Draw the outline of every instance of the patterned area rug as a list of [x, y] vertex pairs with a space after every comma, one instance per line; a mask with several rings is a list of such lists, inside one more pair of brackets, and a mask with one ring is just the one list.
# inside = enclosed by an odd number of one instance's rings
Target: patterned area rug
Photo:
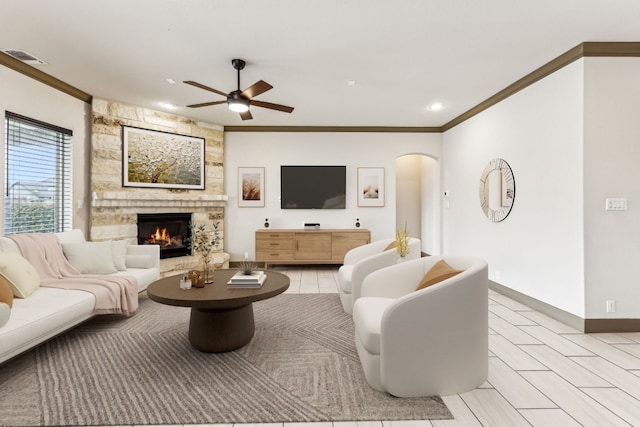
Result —
[[284, 294], [255, 304], [256, 334], [251, 343], [235, 352], [216, 354], [201, 353], [191, 347], [187, 337], [189, 309], [162, 305], [141, 296], [139, 313], [128, 319], [116, 316], [97, 317], [0, 367], [0, 424], [5, 425], [121, 425], [339, 421], [452, 419], [452, 415], [439, 397], [400, 399], [371, 389], [366, 383], [354, 345], [354, 332], [351, 318], [343, 312], [337, 294], [294, 295]]

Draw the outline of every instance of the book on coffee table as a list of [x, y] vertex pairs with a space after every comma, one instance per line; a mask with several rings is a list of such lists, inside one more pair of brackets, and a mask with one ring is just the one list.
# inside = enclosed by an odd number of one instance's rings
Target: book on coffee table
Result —
[[266, 279], [266, 274], [262, 271], [256, 271], [249, 275], [243, 274], [239, 272], [234, 275], [227, 283], [229, 288], [257, 288], [261, 287], [264, 283]]

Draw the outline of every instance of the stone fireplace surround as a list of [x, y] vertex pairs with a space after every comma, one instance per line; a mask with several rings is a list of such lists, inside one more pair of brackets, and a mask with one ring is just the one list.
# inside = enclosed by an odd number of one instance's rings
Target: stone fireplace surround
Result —
[[[90, 230], [89, 238], [94, 241], [125, 239], [137, 244], [137, 213], [193, 213], [193, 222], [206, 224], [211, 230], [213, 221], [220, 221], [221, 240], [220, 249], [224, 248], [224, 217], [227, 198], [223, 190], [223, 162], [224, 154], [223, 131], [219, 126], [198, 122], [179, 116], [110, 101], [94, 98], [92, 105], [92, 119], [90, 181], [91, 191]], [[123, 125], [205, 138], [205, 190], [184, 190], [122, 187], [122, 129]], [[183, 273], [191, 269], [203, 268], [199, 255], [161, 259], [161, 276]], [[229, 255], [222, 253], [227, 268]]]

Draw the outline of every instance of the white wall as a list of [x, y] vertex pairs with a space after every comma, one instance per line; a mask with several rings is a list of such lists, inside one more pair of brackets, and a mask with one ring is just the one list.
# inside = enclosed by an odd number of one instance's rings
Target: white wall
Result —
[[[488, 261], [490, 279], [508, 287], [578, 316], [584, 317], [583, 206], [583, 61], [579, 60], [514, 95], [445, 133], [443, 138], [442, 189], [450, 192], [443, 202], [443, 253], [466, 254], [482, 258]], [[479, 178], [485, 166], [492, 158], [504, 158], [513, 169], [516, 191], [514, 205], [510, 215], [503, 222], [493, 223], [484, 216], [479, 203]]]
[[[640, 254], [640, 58], [586, 58], [585, 63], [585, 190], [584, 208], [586, 313], [588, 318], [640, 318], [640, 265], [637, 261]], [[628, 198], [628, 211], [605, 211], [605, 198]], [[606, 313], [606, 300], [616, 300], [616, 313]]]
[[[89, 153], [90, 105], [86, 103], [3, 66], [0, 66], [0, 110], [4, 120], [4, 112], [8, 111], [35, 119], [73, 131], [73, 196], [74, 202], [73, 227], [82, 229], [86, 236], [88, 231], [88, 209], [86, 205], [90, 202], [87, 198], [89, 183]], [[3, 154], [5, 149], [5, 135], [4, 130], [0, 134], [0, 143]], [[4, 176], [4, 162], [0, 162], [0, 176]], [[0, 206], [2, 224], [4, 224], [4, 208]], [[78, 202], [83, 203], [79, 209]]]
[[[224, 250], [230, 253], [232, 260], [240, 260], [247, 251], [252, 258], [255, 254], [254, 239], [255, 230], [263, 227], [264, 218], [270, 218], [271, 228], [301, 228], [303, 222], [320, 222], [322, 228], [353, 228], [354, 218], [361, 218], [362, 227], [371, 230], [372, 241], [392, 236], [395, 232], [395, 168], [396, 158], [409, 153], [420, 153], [436, 158], [440, 157], [442, 134], [408, 133], [326, 133], [226, 132], [225, 137], [225, 187], [229, 198], [225, 224], [227, 244]], [[279, 202], [280, 184], [280, 166], [285, 164], [347, 165], [347, 179], [346, 210], [281, 210]], [[262, 208], [238, 208], [237, 167], [259, 167], [265, 167], [266, 206]], [[356, 195], [357, 167], [385, 167], [385, 207], [358, 207]]]
[[439, 162], [426, 156], [420, 156], [421, 181], [422, 199], [421, 197], [422, 231], [421, 237], [422, 248], [424, 252], [434, 255], [441, 254], [441, 231], [440, 218], [441, 206], [440, 167]]

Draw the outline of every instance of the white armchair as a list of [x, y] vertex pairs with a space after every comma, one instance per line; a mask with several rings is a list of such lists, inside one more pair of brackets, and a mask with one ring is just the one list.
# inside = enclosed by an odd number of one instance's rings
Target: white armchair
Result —
[[[344, 264], [340, 267], [338, 275], [339, 295], [345, 312], [352, 315], [353, 305], [356, 299], [360, 297], [360, 289], [364, 278], [370, 273], [377, 270], [397, 263], [399, 255], [395, 249], [384, 250], [394, 239], [390, 238], [377, 241], [361, 246], [352, 249], [347, 252], [344, 258]], [[421, 243], [420, 239], [414, 238], [409, 238], [409, 253], [405, 258], [407, 260], [419, 258], [421, 255]]]
[[[474, 389], [486, 381], [488, 370], [488, 275], [486, 262], [475, 258], [456, 256], [432, 256], [409, 261], [373, 272], [364, 279], [361, 296], [354, 304], [353, 318], [356, 332], [355, 337], [357, 350], [367, 381], [372, 388], [400, 397], [410, 397], [457, 394]], [[417, 285], [434, 264], [443, 259], [453, 268], [463, 272], [423, 289], [415, 291]]]

